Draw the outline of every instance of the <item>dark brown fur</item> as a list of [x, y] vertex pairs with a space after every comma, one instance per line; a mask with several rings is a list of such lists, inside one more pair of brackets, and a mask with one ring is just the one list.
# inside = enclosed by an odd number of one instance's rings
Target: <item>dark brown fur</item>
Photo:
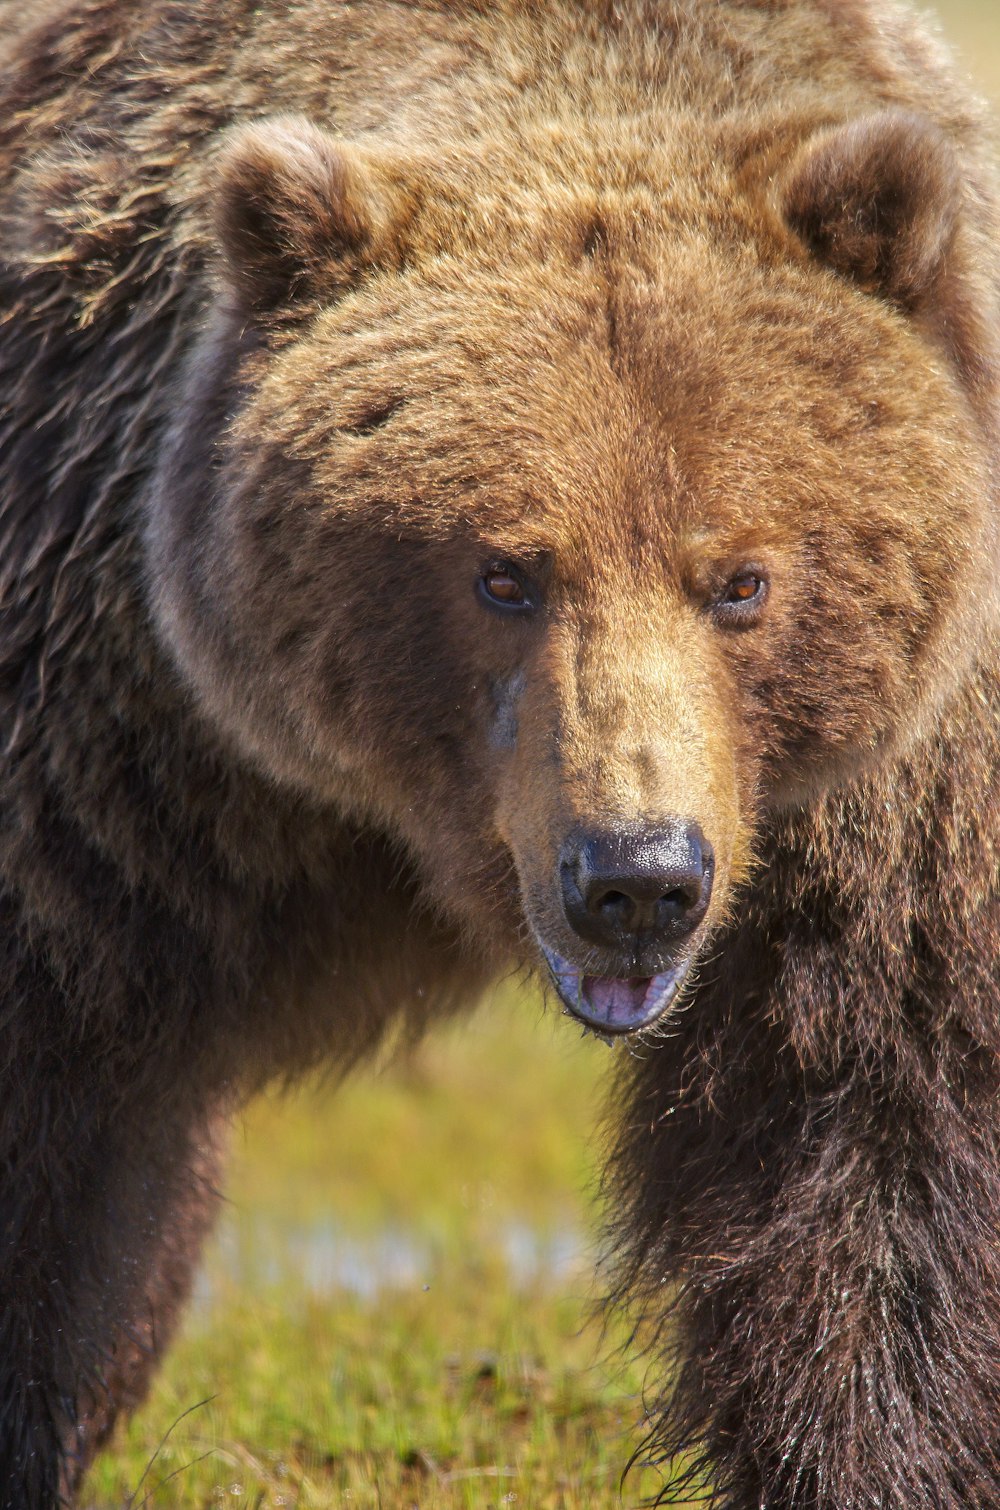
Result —
[[[211, 1127], [267, 1078], [364, 1056], [393, 1025], [415, 1032], [505, 967], [574, 948], [556, 886], [560, 845], [575, 825], [697, 820], [716, 850], [715, 893], [698, 937], [700, 976], [630, 1061], [612, 1191], [620, 1295], [687, 1361], [654, 1407], [653, 1455], [703, 1450], [727, 1510], [994, 1510], [1000, 1502], [1000, 1107], [998, 1103], [998, 667], [996, 634], [997, 186], [990, 127], [917, 25], [873, 0], [510, 0], [400, 4], [20, 0], [0, 7], [0, 751], [0, 1507], [50, 1510], [146, 1380], [185, 1294], [212, 1202]], [[497, 558], [523, 563], [545, 604], [535, 618], [502, 622], [476, 599], [475, 580]], [[767, 572], [771, 594], [753, 628], [724, 630], [711, 610], [728, 576], [750, 560]]]

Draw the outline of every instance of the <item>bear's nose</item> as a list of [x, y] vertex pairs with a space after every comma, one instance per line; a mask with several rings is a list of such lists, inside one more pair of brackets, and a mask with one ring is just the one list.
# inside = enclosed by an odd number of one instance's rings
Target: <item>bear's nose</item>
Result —
[[676, 818], [653, 831], [580, 833], [570, 837], [562, 851], [560, 874], [565, 915], [576, 933], [590, 943], [633, 950], [640, 944], [645, 950], [680, 939], [691, 933], [703, 919], [710, 900], [714, 869], [713, 850], [697, 823]]

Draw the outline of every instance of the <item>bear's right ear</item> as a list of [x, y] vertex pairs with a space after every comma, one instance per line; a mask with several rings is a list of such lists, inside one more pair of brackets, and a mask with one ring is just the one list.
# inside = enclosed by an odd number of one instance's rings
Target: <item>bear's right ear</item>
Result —
[[782, 209], [786, 223], [821, 261], [867, 290], [878, 293], [904, 307], [915, 308], [930, 293], [945, 262], [955, 234], [961, 202], [961, 173], [955, 151], [942, 132], [927, 119], [902, 110], [888, 109], [821, 133], [807, 142], [793, 162], [782, 187]]
[[215, 225], [228, 279], [245, 314], [265, 316], [304, 300], [335, 297], [392, 254], [394, 230], [402, 213], [402, 192], [381, 163], [354, 145], [335, 138], [303, 117], [284, 115], [236, 128], [217, 160], [214, 195]]

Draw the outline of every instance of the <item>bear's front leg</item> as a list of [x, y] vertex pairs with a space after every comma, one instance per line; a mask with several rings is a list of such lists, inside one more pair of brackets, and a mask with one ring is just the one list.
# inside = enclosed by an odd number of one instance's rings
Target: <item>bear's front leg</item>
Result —
[[667, 1356], [664, 1399], [653, 1411], [650, 1443], [655, 1460], [692, 1463], [716, 1485], [717, 1505], [733, 1510], [996, 1510], [1000, 1503], [1000, 1126], [992, 1070], [973, 1056], [950, 1082], [942, 1077], [932, 1054], [909, 1044], [891, 1085], [880, 1068], [864, 1063], [802, 1100], [802, 1085], [779, 1071], [767, 1088], [747, 1058], [708, 1088], [675, 1082], [673, 1095], [653, 1095], [658, 1053], [640, 1069], [641, 1090], [618, 1170], [631, 1173], [624, 1286], [657, 1326]]
[[64, 1065], [40, 1083], [36, 1064], [30, 1095], [17, 1089], [30, 1083], [22, 1076], [5, 1077], [9, 1093], [0, 1126], [4, 1136], [0, 1198], [0, 1510], [50, 1510], [73, 1502], [82, 1475], [121, 1410], [131, 1410], [141, 1399], [189, 1290], [193, 1267], [215, 1206], [215, 1140], [185, 1107], [120, 1102], [105, 1110], [80, 1088], [88, 1077], [78, 1064], [75, 1078]]

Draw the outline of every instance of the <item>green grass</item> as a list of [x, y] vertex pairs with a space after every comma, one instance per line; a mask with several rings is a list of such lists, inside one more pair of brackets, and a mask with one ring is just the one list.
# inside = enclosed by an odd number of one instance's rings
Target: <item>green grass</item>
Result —
[[643, 1365], [623, 1360], [620, 1334], [603, 1328], [594, 1308], [592, 1187], [599, 1150], [596, 1120], [610, 1053], [562, 1020], [543, 1020], [538, 1007], [501, 996], [469, 1023], [432, 1038], [413, 1055], [376, 1073], [360, 1074], [336, 1091], [317, 1089], [256, 1104], [235, 1134], [227, 1206], [206, 1264], [206, 1281], [150, 1401], [92, 1473], [83, 1503], [105, 1510], [127, 1504], [156, 1506], [441, 1507], [531, 1506], [536, 1510], [593, 1510], [637, 1502], [662, 1486], [657, 1475], [635, 1469], [619, 1488], [642, 1414]]

